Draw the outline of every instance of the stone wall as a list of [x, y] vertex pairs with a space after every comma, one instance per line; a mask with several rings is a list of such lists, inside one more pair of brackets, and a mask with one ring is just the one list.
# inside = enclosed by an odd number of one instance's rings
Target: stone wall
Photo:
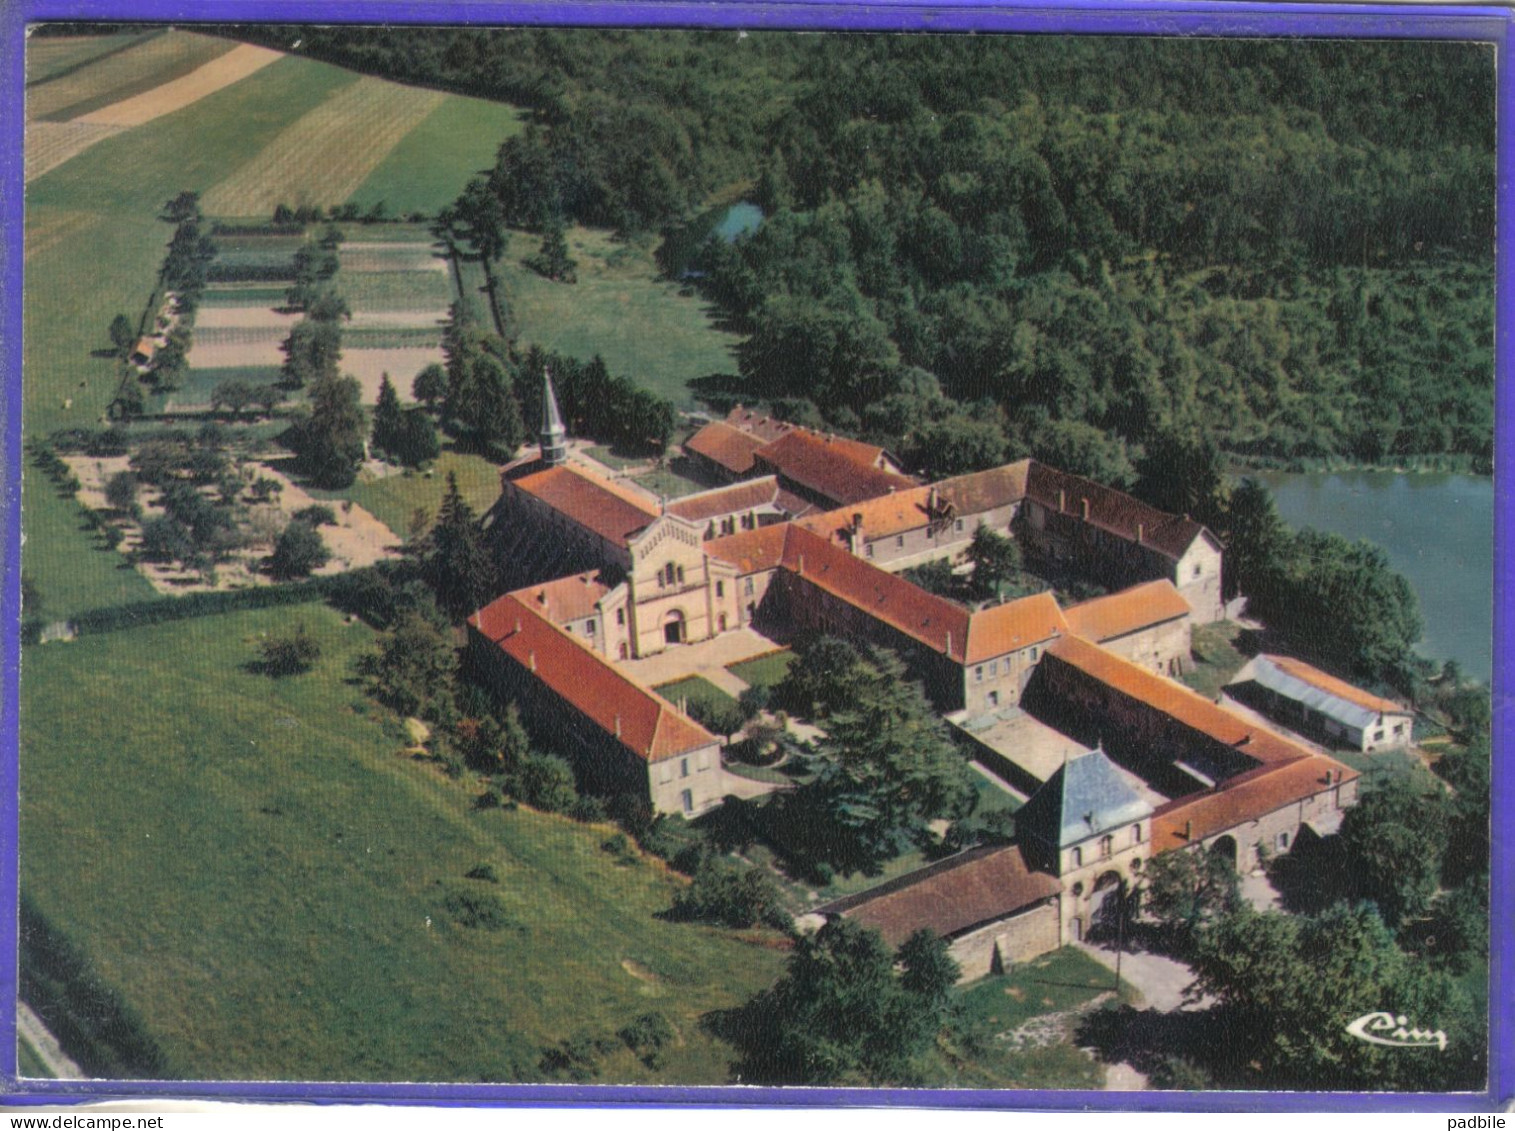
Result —
[[967, 982], [1007, 970], [1013, 965], [1031, 960], [1061, 946], [1057, 896], [1007, 918], [998, 920], [959, 936], [950, 942], [949, 951], [961, 969], [959, 982]]

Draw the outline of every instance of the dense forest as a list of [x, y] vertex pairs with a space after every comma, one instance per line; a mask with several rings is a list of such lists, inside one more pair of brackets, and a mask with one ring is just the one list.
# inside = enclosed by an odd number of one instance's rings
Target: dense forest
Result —
[[[495, 169], [458, 202], [464, 224], [484, 206], [511, 226], [541, 231], [566, 219], [637, 235], [673, 232], [707, 201], [743, 193], [762, 205], [768, 220], [749, 239], [705, 244], [694, 262], [699, 284], [746, 338], [735, 374], [702, 382], [704, 395], [759, 400], [889, 444], [923, 471], [949, 471], [1028, 454], [1128, 485], [1146, 447], [1168, 438], [1211, 439], [1228, 453], [1266, 463], [1327, 458], [1368, 464], [1450, 452], [1485, 470], [1492, 459], [1494, 68], [1487, 48], [1446, 43], [764, 33], [267, 27], [236, 32], [378, 74], [521, 103], [534, 111], [529, 129], [502, 145]], [[942, 437], [956, 440], [941, 466]]]

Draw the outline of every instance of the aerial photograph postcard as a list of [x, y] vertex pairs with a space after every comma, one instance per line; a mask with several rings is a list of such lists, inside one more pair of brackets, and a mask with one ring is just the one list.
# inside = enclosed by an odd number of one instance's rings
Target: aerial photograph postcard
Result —
[[17, 1068], [12, 1091], [103, 1081], [823, 1087], [1039, 1092], [1485, 1092], [1488, 1086], [1495, 375], [1496, 45], [1471, 39], [797, 32], [785, 30], [34, 23], [26, 27], [19, 578]]

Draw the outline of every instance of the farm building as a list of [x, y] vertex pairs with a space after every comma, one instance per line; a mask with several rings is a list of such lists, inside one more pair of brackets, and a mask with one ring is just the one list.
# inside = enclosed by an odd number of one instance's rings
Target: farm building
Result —
[[1296, 659], [1260, 653], [1240, 669], [1225, 690], [1230, 697], [1255, 708], [1289, 729], [1332, 745], [1347, 746], [1364, 753], [1383, 748], [1407, 746], [1411, 739], [1414, 714], [1400, 703], [1364, 691]]
[[888, 946], [897, 947], [919, 929], [930, 929], [944, 938], [961, 969], [960, 981], [968, 981], [1001, 971], [1061, 946], [1059, 916], [1063, 887], [1055, 877], [1029, 868], [1018, 845], [979, 847], [855, 895], [821, 906], [811, 913], [817, 921], [838, 914], [879, 930]]
[[1065, 614], [1070, 631], [1136, 663], [1168, 676], [1180, 676], [1190, 663], [1192, 612], [1187, 602], [1168, 579], [1160, 579], [1068, 607]]

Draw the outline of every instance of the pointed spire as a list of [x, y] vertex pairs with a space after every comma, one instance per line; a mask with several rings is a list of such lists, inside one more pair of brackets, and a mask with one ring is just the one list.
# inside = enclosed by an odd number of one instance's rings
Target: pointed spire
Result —
[[544, 368], [543, 411], [542, 425], [539, 439], [542, 462], [549, 467], [561, 465], [566, 459], [566, 431], [560, 415], [549, 371]]

